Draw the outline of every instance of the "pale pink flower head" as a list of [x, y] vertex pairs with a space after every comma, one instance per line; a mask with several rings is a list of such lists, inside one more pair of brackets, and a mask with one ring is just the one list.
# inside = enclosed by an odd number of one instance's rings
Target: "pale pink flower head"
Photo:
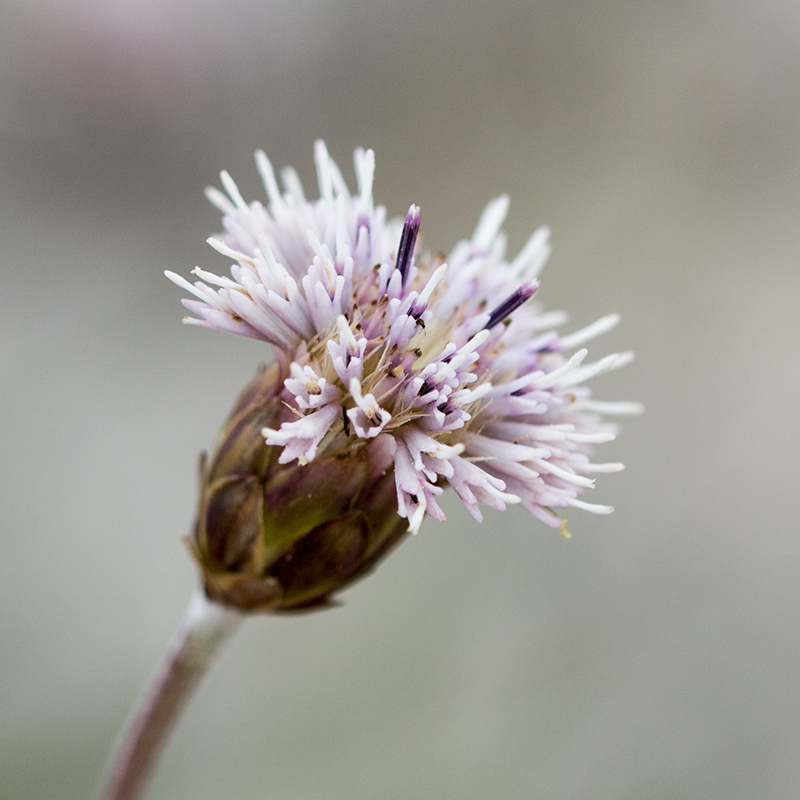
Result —
[[517, 503], [549, 526], [565, 531], [561, 511], [577, 508], [603, 514], [613, 508], [584, 501], [597, 473], [619, 471], [622, 464], [593, 462], [594, 446], [614, 438], [615, 427], [603, 418], [639, 411], [637, 403], [594, 401], [587, 383], [592, 377], [630, 362], [631, 353], [614, 354], [588, 364], [582, 344], [616, 325], [619, 317], [611, 315], [565, 337], [554, 328], [566, 319], [561, 312], [544, 313], [531, 298], [539, 286], [539, 274], [549, 254], [548, 229], [538, 228], [517, 256], [508, 261], [502, 227], [509, 201], [504, 195], [488, 203], [471, 238], [460, 241], [445, 259], [427, 256], [419, 247], [420, 209], [413, 204], [404, 219], [387, 218], [385, 207], [373, 203], [374, 153], [370, 150], [355, 150], [356, 191], [352, 193], [321, 140], [314, 146], [320, 197], [309, 201], [294, 170], [282, 171], [282, 190], [264, 153], [258, 152], [255, 160], [266, 190], [266, 203], [245, 201], [228, 173], [221, 173], [225, 193], [209, 188], [208, 197], [222, 212], [224, 232], [208, 242], [231, 261], [230, 278], [195, 269], [195, 284], [169, 271], [166, 275], [194, 297], [182, 301], [194, 315], [184, 321], [264, 341], [274, 348], [282, 412], [262, 430], [264, 448], [279, 448], [278, 463], [306, 467], [317, 460], [370, 448], [394, 476], [396, 511], [414, 533], [426, 517], [445, 520], [438, 499], [448, 484], [480, 522], [483, 505], [500, 511]]

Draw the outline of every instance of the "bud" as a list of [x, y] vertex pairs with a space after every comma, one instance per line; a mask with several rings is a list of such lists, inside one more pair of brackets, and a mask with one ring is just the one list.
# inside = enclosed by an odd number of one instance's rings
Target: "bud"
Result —
[[389, 435], [348, 443], [346, 447], [326, 446], [311, 463], [279, 464], [280, 447], [265, 445], [262, 428], [276, 428], [294, 416], [281, 397], [285, 376], [275, 364], [262, 368], [239, 397], [222, 432], [211, 460], [201, 456], [200, 472], [201, 488], [198, 515], [190, 546], [202, 570], [206, 594], [215, 601], [247, 611], [298, 611], [330, 605], [332, 595], [369, 571], [407, 532], [408, 521], [399, 516], [393, 471], [394, 443]]

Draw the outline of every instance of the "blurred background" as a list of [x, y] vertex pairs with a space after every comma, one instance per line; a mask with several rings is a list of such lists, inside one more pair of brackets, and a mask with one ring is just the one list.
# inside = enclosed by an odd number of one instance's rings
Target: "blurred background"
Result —
[[504, 191], [513, 199], [506, 227], [513, 256], [538, 224], [551, 224], [555, 249], [538, 296], [546, 307], [570, 312], [569, 331], [616, 310], [623, 324], [589, 346], [592, 356], [633, 348], [635, 364], [592, 382], [597, 398], [641, 400], [648, 407], [600, 457], [628, 465], [621, 475], [602, 476], [591, 500], [617, 506], [611, 517], [571, 513], [569, 542], [516, 509], [475, 524], [451, 499], [447, 524], [429, 523], [328, 614], [249, 620], [191, 705], [151, 790], [153, 800], [230, 798], [710, 799], [795, 798], [800, 781], [800, 562], [798, 477], [800, 286], [800, 5], [794, 2], [587, 2], [295, 0], [291, 2], [1, 0], [0, 11], [0, 438], [4, 473], [0, 485], [0, 797], [41, 800], [90, 797], [115, 736], [179, 618], [197, 577], [181, 540], [194, 518], [196, 454], [211, 445], [236, 393], [268, 354], [260, 344], [180, 325], [182, 292], [164, 279], [162, 269], [224, 271], [228, 264], [204, 243], [220, 222], [201, 190], [228, 168], [248, 199], [263, 197], [251, 155], [262, 146], [277, 167], [293, 164], [314, 196], [313, 140], [322, 137], [352, 183], [352, 148], [371, 145], [377, 156], [376, 197], [396, 216], [421, 203], [424, 246], [436, 252], [471, 234], [485, 202]]

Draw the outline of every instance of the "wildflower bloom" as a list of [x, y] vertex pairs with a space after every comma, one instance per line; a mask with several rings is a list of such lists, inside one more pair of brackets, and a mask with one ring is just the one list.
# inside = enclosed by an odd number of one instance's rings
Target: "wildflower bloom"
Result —
[[195, 284], [169, 271], [167, 276], [194, 296], [182, 302], [194, 315], [184, 321], [261, 340], [274, 346], [274, 406], [260, 432], [265, 452], [279, 447], [278, 463], [302, 472], [321, 460], [365, 453], [393, 478], [397, 513], [415, 533], [426, 516], [445, 520], [437, 500], [449, 484], [477, 520], [482, 520], [482, 506], [500, 510], [517, 503], [546, 524], [565, 531], [558, 511], [575, 507], [602, 514], [613, 509], [581, 499], [598, 473], [619, 471], [621, 463], [592, 463], [593, 446], [613, 439], [615, 428], [602, 417], [636, 412], [636, 404], [593, 401], [586, 380], [631, 361], [631, 353], [615, 354], [587, 364], [582, 344], [616, 325], [617, 315], [606, 316], [582, 330], [562, 337], [554, 328], [566, 318], [561, 312], [543, 313], [531, 300], [549, 252], [548, 230], [540, 227], [512, 261], [506, 260], [502, 226], [509, 200], [503, 195], [488, 204], [471, 238], [458, 243], [446, 260], [422, 255], [418, 246], [421, 210], [413, 204], [404, 219], [388, 219], [385, 208], [373, 202], [374, 152], [355, 150], [356, 194], [352, 194], [322, 141], [314, 149], [321, 198], [308, 201], [295, 171], [283, 170], [283, 192], [265, 155], [258, 151], [256, 161], [269, 201], [246, 203], [229, 174], [220, 174], [226, 194], [208, 188], [208, 198], [222, 211], [224, 233], [208, 242], [233, 262], [228, 278], [195, 268]]

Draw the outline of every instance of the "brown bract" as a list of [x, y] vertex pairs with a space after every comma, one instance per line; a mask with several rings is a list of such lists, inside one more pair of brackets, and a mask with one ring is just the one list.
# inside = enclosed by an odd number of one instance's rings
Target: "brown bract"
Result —
[[206, 593], [216, 601], [246, 611], [283, 612], [314, 609], [330, 605], [332, 595], [363, 575], [407, 533], [408, 521], [398, 516], [392, 455], [384, 441], [354, 440], [352, 446], [327, 450], [307, 465], [277, 463], [282, 448], [265, 445], [261, 430], [265, 427], [275, 428], [293, 415], [281, 398], [285, 376], [275, 364], [262, 368], [238, 398], [210, 460], [203, 454], [200, 465], [201, 492], [197, 520], [188, 544], [200, 566]]

